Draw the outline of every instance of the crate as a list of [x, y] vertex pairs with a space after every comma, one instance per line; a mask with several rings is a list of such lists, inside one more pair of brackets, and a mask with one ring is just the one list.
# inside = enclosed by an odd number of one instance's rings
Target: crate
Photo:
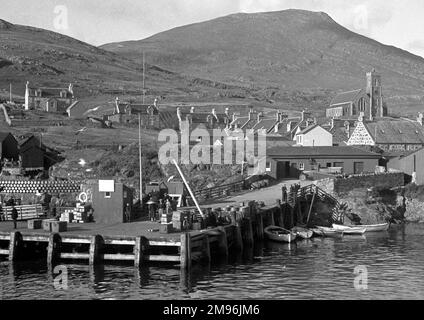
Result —
[[192, 230], [201, 230], [202, 228], [202, 224], [200, 223], [193, 223], [192, 226]]
[[34, 219], [32, 220], [28, 220], [28, 229], [32, 229], [33, 230], [38, 229], [42, 229], [42, 220], [40, 219]]
[[186, 211], [174, 211], [172, 215], [172, 220], [175, 221], [184, 221], [185, 217], [186, 218], [188, 219], [190, 215], [190, 212]]
[[181, 221], [177, 221], [173, 220], [172, 223], [173, 229], [176, 231], [181, 231], [182, 229], [182, 223]]
[[67, 222], [59, 221], [53, 221], [55, 222], [51, 222], [51, 231], [56, 233], [61, 232], [66, 232], [67, 230]]
[[57, 220], [45, 219], [47, 220], [42, 220], [42, 224], [43, 230], [50, 232], [52, 231], [51, 228], [51, 223]]
[[168, 223], [166, 224], [161, 224], [160, 227], [160, 232], [161, 234], [165, 234], [172, 233], [174, 229], [172, 223]]

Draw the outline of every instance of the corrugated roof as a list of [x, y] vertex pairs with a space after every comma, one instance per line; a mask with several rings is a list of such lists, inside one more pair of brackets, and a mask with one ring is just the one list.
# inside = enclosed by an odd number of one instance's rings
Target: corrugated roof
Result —
[[377, 144], [424, 144], [424, 128], [417, 123], [411, 121], [403, 120], [381, 120], [381, 121], [365, 123], [365, 125], [371, 135]]
[[316, 157], [320, 156], [339, 157], [359, 157], [380, 158], [380, 154], [364, 150], [359, 148], [343, 146], [334, 147], [326, 146], [321, 147], [279, 147], [271, 148], [267, 150], [267, 156], [272, 157], [292, 157]]
[[336, 95], [332, 100], [330, 104], [330, 106], [339, 104], [348, 103], [356, 100], [356, 98], [361, 92], [362, 94], [363, 89], [359, 89], [353, 91], [343, 92]]

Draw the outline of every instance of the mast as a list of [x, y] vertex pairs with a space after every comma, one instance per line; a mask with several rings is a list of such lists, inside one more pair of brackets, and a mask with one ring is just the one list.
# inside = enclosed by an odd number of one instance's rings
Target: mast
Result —
[[139, 168], [140, 190], [140, 201], [142, 201], [143, 189], [142, 170], [142, 163], [141, 144], [141, 115], [139, 112], [138, 116], [139, 124]]
[[143, 50], [143, 89], [142, 104], [146, 103], [145, 102], [145, 54]]

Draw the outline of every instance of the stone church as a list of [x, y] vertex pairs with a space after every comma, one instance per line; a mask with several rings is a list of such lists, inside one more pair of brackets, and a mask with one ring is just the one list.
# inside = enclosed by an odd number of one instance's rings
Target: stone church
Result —
[[361, 89], [339, 93], [334, 97], [326, 111], [326, 118], [345, 119], [357, 119], [359, 115], [363, 114], [366, 119], [371, 121], [375, 119], [387, 116], [388, 111], [383, 99], [382, 86], [382, 77], [374, 69], [370, 72], [366, 73], [366, 80], [367, 84], [365, 89]]

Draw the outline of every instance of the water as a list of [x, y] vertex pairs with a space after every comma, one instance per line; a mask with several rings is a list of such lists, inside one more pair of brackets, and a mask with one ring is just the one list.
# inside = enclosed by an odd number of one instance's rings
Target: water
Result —
[[[13, 265], [8, 262], [0, 262], [0, 299], [212, 299], [417, 299], [424, 299], [424, 280], [421, 276], [424, 272], [424, 225], [409, 225], [405, 227], [397, 227], [389, 232], [359, 237], [346, 237], [342, 239], [319, 238], [290, 245], [266, 242], [230, 262], [217, 265], [195, 267], [190, 275], [181, 275], [179, 268], [167, 268], [151, 266], [137, 270], [131, 266], [107, 265], [94, 268], [84, 265], [66, 265], [68, 274], [68, 288], [64, 290], [55, 286], [55, 274], [41, 263], [24, 263]], [[360, 264], [366, 267], [368, 275], [367, 289], [357, 290], [354, 285], [354, 268]]]

